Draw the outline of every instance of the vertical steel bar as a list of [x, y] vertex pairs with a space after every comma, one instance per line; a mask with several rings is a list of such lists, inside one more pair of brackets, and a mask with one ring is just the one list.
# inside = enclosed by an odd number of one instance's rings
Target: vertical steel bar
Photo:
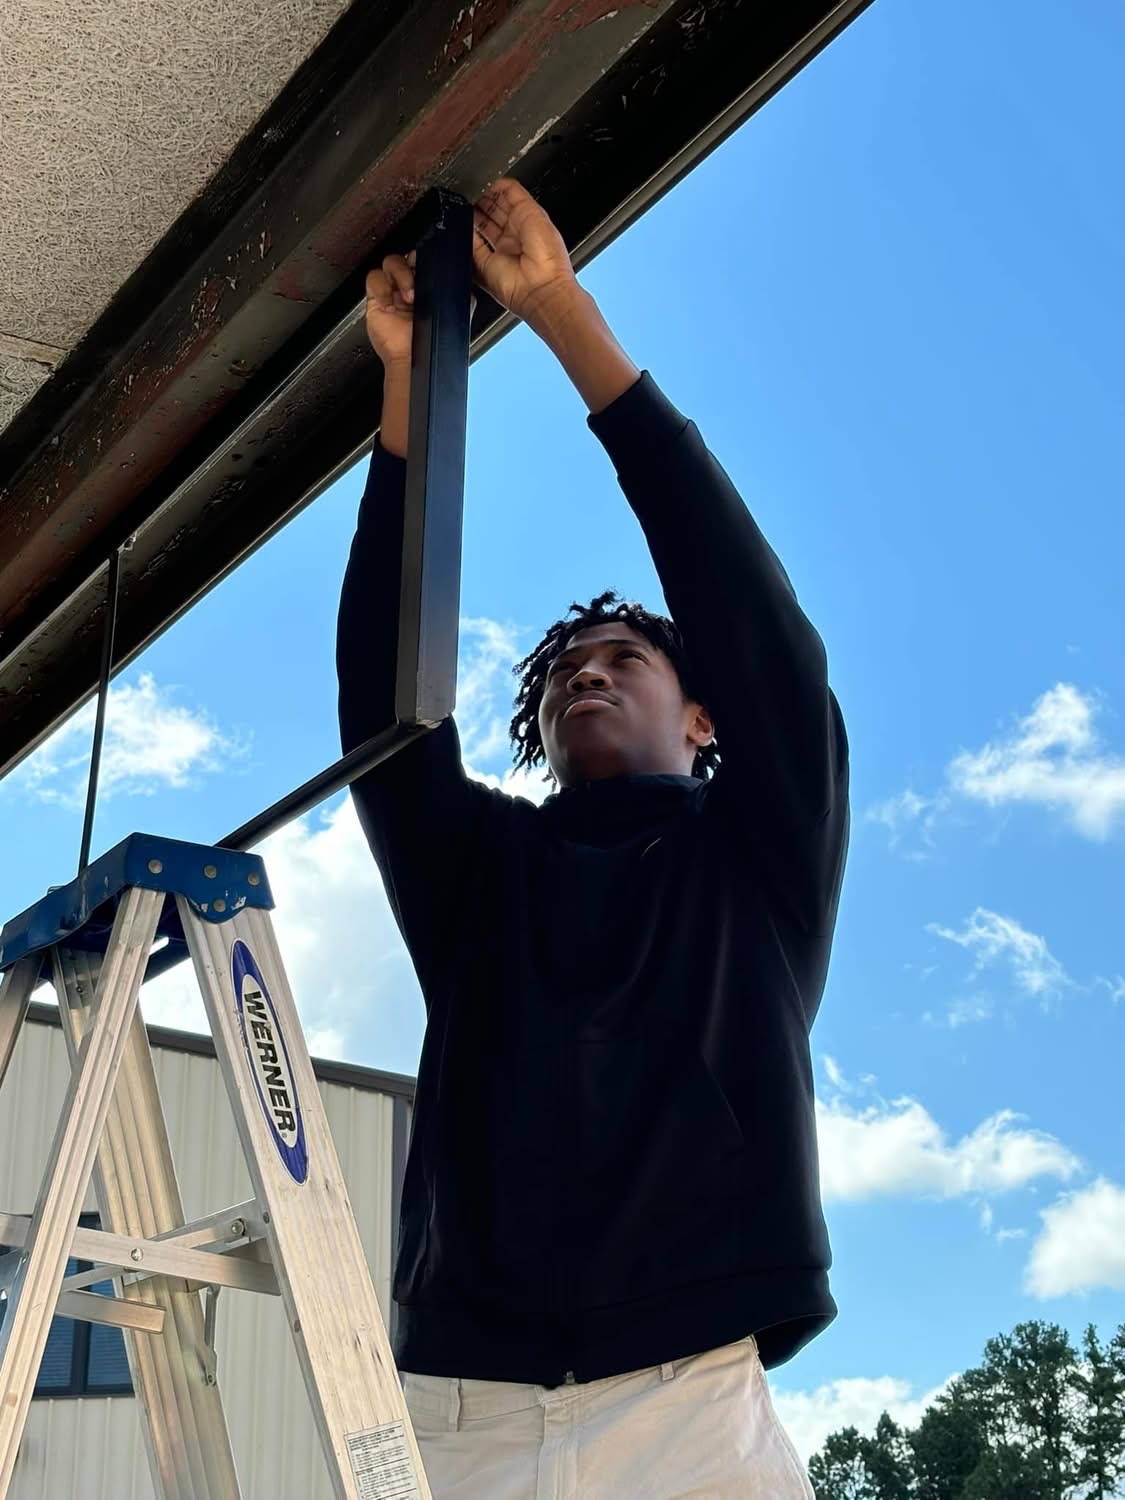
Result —
[[396, 716], [401, 723], [437, 725], [453, 711], [456, 685], [472, 267], [472, 207], [464, 198], [440, 190], [434, 194], [435, 220], [417, 247], [414, 328], [396, 691]]
[[93, 828], [110, 677], [112, 670], [120, 573], [120, 549], [115, 549], [109, 560], [106, 592], [105, 617], [103, 628], [102, 654], [87, 796], [78, 870], [79, 874], [88, 865]]

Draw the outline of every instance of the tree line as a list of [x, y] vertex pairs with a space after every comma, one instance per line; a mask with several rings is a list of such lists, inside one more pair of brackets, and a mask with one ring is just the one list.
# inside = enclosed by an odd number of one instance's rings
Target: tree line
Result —
[[912, 1428], [901, 1427], [884, 1411], [872, 1436], [850, 1426], [830, 1435], [808, 1465], [817, 1500], [1107, 1500], [1125, 1495], [1125, 1322], [1106, 1340], [1101, 1339], [1093, 1325], [1087, 1326], [1078, 1351], [1064, 1328], [1041, 1321], [1027, 1321], [987, 1342], [982, 1362], [954, 1379]]

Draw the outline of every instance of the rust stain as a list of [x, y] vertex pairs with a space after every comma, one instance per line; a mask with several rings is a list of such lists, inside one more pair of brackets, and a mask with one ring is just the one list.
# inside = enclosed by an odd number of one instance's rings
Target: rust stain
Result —
[[520, 0], [475, 0], [462, 8], [455, 17], [446, 40], [430, 73], [433, 77], [444, 67], [454, 67], [462, 62], [466, 54], [481, 43], [516, 7]]

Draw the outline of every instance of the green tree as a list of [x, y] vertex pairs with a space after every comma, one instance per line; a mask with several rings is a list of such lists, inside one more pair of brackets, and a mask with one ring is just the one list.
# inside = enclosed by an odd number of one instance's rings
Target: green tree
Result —
[[1080, 1414], [1076, 1423], [1075, 1441], [1078, 1455], [1076, 1477], [1089, 1500], [1107, 1500], [1119, 1492], [1119, 1486], [1125, 1478], [1125, 1323], [1104, 1348], [1092, 1323], [1085, 1330], [1082, 1345], [1082, 1360], [1072, 1373], [1072, 1385], [1080, 1400]]
[[1058, 1500], [1049, 1462], [1040, 1451], [1005, 1443], [987, 1450], [959, 1493], [958, 1500]]
[[871, 1482], [871, 1494], [874, 1500], [909, 1500], [913, 1487], [913, 1471], [912, 1452], [904, 1432], [885, 1411], [879, 1418], [873, 1438], [867, 1440], [864, 1456]]
[[829, 1436], [820, 1452], [809, 1463], [809, 1474], [819, 1500], [911, 1500], [913, 1475], [912, 1454], [904, 1432], [885, 1411], [880, 1417], [873, 1436], [862, 1435], [852, 1426]]
[[848, 1427], [828, 1436], [821, 1451], [811, 1458], [808, 1467], [809, 1477], [819, 1500], [873, 1500], [864, 1451], [864, 1440], [855, 1427]]
[[1018, 1324], [1012, 1332], [988, 1340], [982, 1365], [964, 1377], [984, 1416], [993, 1447], [1026, 1456], [1028, 1466], [1037, 1454], [1048, 1485], [1046, 1500], [1065, 1500], [1076, 1479], [1075, 1460], [1079, 1405], [1072, 1388], [1077, 1356], [1067, 1332], [1057, 1325], [1036, 1320]]
[[910, 1432], [909, 1441], [912, 1449], [916, 1500], [961, 1500], [965, 1484], [985, 1455], [988, 1445], [978, 1406], [968, 1397], [961, 1379], [956, 1379], [925, 1411], [917, 1427]]

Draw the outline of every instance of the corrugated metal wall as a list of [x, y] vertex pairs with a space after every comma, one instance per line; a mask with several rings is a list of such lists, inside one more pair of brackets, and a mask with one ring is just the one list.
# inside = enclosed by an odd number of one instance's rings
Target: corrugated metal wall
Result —
[[[328, 1484], [279, 1299], [225, 1290], [218, 1304], [219, 1377], [245, 1500], [331, 1500]], [[152, 1490], [133, 1397], [33, 1401], [9, 1500], [152, 1500]], [[214, 1059], [157, 1046], [154, 1056], [187, 1217], [196, 1217], [252, 1196], [218, 1066]], [[60, 1029], [42, 1024], [25, 1025], [0, 1096], [0, 1209], [30, 1213], [69, 1074], [65, 1046]], [[366, 1089], [321, 1081], [321, 1088], [384, 1317], [390, 1310], [393, 1097]]]

